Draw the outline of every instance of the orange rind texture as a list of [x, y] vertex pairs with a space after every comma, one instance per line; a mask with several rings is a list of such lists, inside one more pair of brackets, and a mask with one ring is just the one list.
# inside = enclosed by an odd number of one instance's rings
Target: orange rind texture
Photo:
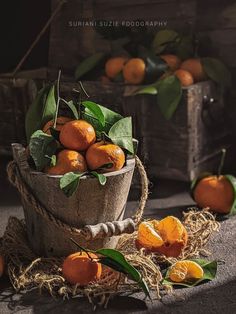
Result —
[[213, 211], [217, 213], [225, 214], [229, 213], [231, 208], [234, 201], [234, 193], [233, 186], [227, 178], [223, 176], [210, 176], [202, 179], [198, 182], [193, 192], [194, 199], [200, 208], [204, 208], [209, 207]]
[[96, 170], [102, 167], [105, 165], [111, 164], [110, 167], [106, 168], [104, 167], [103, 172], [108, 172], [120, 170], [124, 165], [125, 161], [125, 155], [122, 149], [118, 146], [114, 144], [108, 143], [102, 141], [100, 142], [95, 143], [89, 147], [86, 153], [86, 158], [88, 166], [90, 170]]
[[96, 254], [89, 252], [88, 253], [84, 252], [78, 252], [68, 256], [64, 261], [62, 267], [62, 272], [64, 277], [69, 283], [84, 286], [88, 285], [89, 283], [96, 282], [101, 276], [102, 272], [102, 268], [101, 264], [96, 261], [98, 258]]
[[60, 140], [61, 144], [67, 148], [72, 150], [83, 151], [87, 150], [89, 146], [93, 144], [96, 140], [96, 134], [94, 129], [93, 126], [86, 121], [84, 120], [74, 120], [67, 123], [61, 128], [60, 135]]
[[82, 154], [76, 151], [65, 149], [58, 153], [57, 158], [56, 165], [51, 167], [46, 167], [45, 172], [51, 175], [63, 175], [68, 172], [83, 172], [87, 171], [87, 166], [86, 161]]

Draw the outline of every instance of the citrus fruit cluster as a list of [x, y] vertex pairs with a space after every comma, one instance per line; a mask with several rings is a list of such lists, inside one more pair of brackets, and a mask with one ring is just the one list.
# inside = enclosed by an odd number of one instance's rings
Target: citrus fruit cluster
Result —
[[[59, 133], [59, 139], [60, 143], [63, 147], [56, 156], [56, 164], [45, 168], [45, 172], [51, 175], [63, 175], [68, 172], [84, 172], [88, 170], [96, 170], [101, 169], [105, 172], [120, 170], [124, 165], [125, 161], [125, 155], [122, 149], [117, 145], [103, 141], [97, 141], [95, 129], [91, 124], [86, 121], [81, 119], [77, 120], [73, 120], [67, 117], [61, 117], [63, 116], [57, 118], [56, 123], [56, 129]], [[44, 132], [50, 135], [53, 124], [53, 120], [49, 120], [43, 128]], [[105, 166], [109, 164], [109, 168]]]
[[[144, 82], [147, 68], [145, 61], [141, 58], [133, 58], [121, 57], [109, 58], [105, 65], [105, 69], [106, 77], [103, 77], [103, 82], [113, 80], [121, 73], [123, 73], [123, 76], [126, 83], [131, 84], [141, 84]], [[159, 57], [168, 65], [168, 69], [165, 74], [163, 74], [162, 78], [165, 78], [166, 76], [174, 74], [180, 81], [184, 87], [194, 84], [194, 83], [203, 81], [207, 79], [207, 77], [205, 73], [202, 65], [200, 59], [196, 58], [190, 58], [182, 62], [182, 60], [177, 56], [173, 54], [164, 54]]]

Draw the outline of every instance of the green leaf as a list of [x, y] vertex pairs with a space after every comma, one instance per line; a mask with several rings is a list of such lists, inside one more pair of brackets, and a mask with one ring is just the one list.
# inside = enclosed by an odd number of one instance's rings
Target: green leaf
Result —
[[46, 86], [40, 90], [37, 96], [30, 107], [29, 107], [25, 120], [25, 128], [26, 132], [27, 142], [29, 142], [31, 135], [37, 130], [41, 129], [48, 121], [53, 119], [55, 114], [56, 108], [56, 104], [54, 92], [54, 86]]
[[105, 126], [102, 126], [101, 124], [93, 112], [92, 112], [87, 108], [85, 108], [85, 112], [83, 113], [82, 114], [83, 119], [84, 119], [90, 123], [92, 124], [96, 131], [101, 132], [109, 132], [109, 131], [113, 124], [123, 118], [121, 115], [107, 108], [97, 104], [98, 106], [101, 110], [104, 116], [105, 120]]
[[147, 284], [135, 267], [132, 266], [125, 258], [123, 254], [116, 250], [112, 249], [100, 249], [96, 251], [96, 253], [104, 256], [105, 257], [101, 257], [99, 261], [103, 264], [112, 268], [127, 275], [133, 280], [138, 283], [141, 288], [142, 288], [146, 295], [147, 296], [151, 299], [149, 291]]
[[170, 30], [161, 30], [157, 32], [152, 43], [152, 47], [153, 51], [157, 54], [159, 54], [165, 50], [166, 46], [170, 43], [175, 42], [176, 40], [179, 36], [177, 32]]
[[61, 189], [67, 197], [69, 197], [73, 195], [77, 189], [81, 176], [82, 176], [86, 173], [80, 173], [68, 172], [61, 177], [60, 182], [60, 187]]
[[167, 120], [171, 119], [171, 118], [175, 112], [180, 101], [182, 96], [182, 89], [181, 84], [179, 80], [176, 76], [172, 75], [173, 76], [169, 76], [164, 79], [160, 81], [160, 83], [157, 96], [157, 100], [160, 110], [164, 116]]
[[56, 141], [52, 136], [45, 133], [41, 130], [37, 130], [37, 131], [33, 133], [30, 139], [29, 146], [30, 154], [32, 157], [34, 161], [36, 168], [38, 171], [42, 171], [45, 167], [50, 165], [51, 161], [50, 157], [51, 158], [54, 155], [56, 151], [58, 146]]
[[204, 70], [208, 77], [223, 87], [223, 88], [232, 86], [231, 85], [231, 74], [224, 64], [219, 60], [214, 58], [202, 58], [201, 60]]
[[210, 261], [210, 262], [203, 259], [192, 259], [190, 260], [195, 262], [202, 267], [204, 274], [202, 278], [196, 281], [179, 283], [171, 281], [170, 277], [169, 279], [169, 275], [170, 267], [167, 271], [162, 282], [162, 284], [167, 285], [175, 285], [185, 287], [191, 287], [204, 283], [204, 282], [213, 280], [215, 278], [217, 271], [217, 262], [215, 261]]
[[68, 101], [64, 100], [66, 99], [61, 98], [61, 99], [69, 108], [72, 112], [74, 117], [75, 117], [78, 121], [79, 117], [78, 111], [73, 101], [72, 100]]
[[192, 36], [186, 35], [188, 36], [182, 36], [177, 44], [176, 50], [176, 54], [180, 59], [185, 60], [193, 56], [194, 54], [194, 41]]
[[149, 85], [151, 86], [147, 86], [143, 87], [136, 92], [135, 91], [134, 95], [143, 94], [155, 95], [157, 94], [157, 90], [156, 87]]
[[231, 208], [230, 211], [229, 215], [235, 215], [236, 213], [236, 178], [234, 176], [230, 175], [225, 175], [225, 177], [229, 180], [232, 185], [234, 192], [234, 200]]
[[155, 56], [149, 55], [146, 59], [145, 61], [146, 65], [145, 82], [149, 82], [151, 83], [155, 81], [161, 77], [168, 69], [169, 68], [165, 61], [159, 57], [154, 55]]
[[84, 101], [83, 100], [82, 105], [85, 107], [92, 113], [95, 118], [96, 116], [96, 119], [100, 122], [103, 127], [105, 126], [105, 117], [99, 105], [94, 102], [90, 101]]
[[50, 159], [50, 166], [52, 167], [56, 165], [57, 159], [56, 155], [52, 155], [52, 156], [45, 155], [45, 157]]
[[97, 178], [100, 184], [100, 185], [104, 186], [106, 184], [107, 178], [105, 175], [101, 174], [99, 174], [99, 173], [95, 171], [91, 171], [90, 174]]
[[84, 75], [89, 72], [104, 58], [105, 54], [101, 52], [97, 52], [99, 53], [96, 53], [83, 60], [77, 67], [75, 73], [75, 79], [78, 80]]
[[134, 150], [132, 136], [132, 121], [131, 117], [126, 117], [116, 122], [111, 128], [108, 134], [109, 137], [113, 143], [125, 149], [132, 154], [134, 153]]

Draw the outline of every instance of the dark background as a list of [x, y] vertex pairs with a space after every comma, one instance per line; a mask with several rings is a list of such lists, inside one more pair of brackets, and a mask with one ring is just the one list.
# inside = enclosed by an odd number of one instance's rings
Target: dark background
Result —
[[[50, 16], [50, 0], [44, 0], [36, 1], [28, 0], [7, 0], [1, 1], [0, 20], [0, 36], [1, 40], [0, 65], [0, 72], [8, 72], [13, 70], [25, 53]], [[48, 65], [48, 60], [49, 30], [43, 36], [24, 64], [23, 69], [35, 68]]]

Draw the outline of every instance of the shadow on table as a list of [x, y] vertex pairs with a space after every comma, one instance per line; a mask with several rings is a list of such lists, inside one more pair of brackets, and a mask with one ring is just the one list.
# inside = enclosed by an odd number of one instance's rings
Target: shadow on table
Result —
[[[16, 294], [13, 290], [9, 285], [4, 287], [0, 286], [0, 313], [15, 312], [20, 313], [26, 310], [31, 311], [36, 314], [43, 314], [48, 313], [52, 314], [75, 313], [73, 312], [82, 313], [92, 313], [94, 309], [92, 304], [89, 303], [87, 298], [81, 297], [74, 298], [69, 300], [63, 300], [59, 298], [53, 298], [46, 294], [39, 295], [38, 290], [34, 289], [29, 292], [25, 293], [24, 292]], [[100, 307], [96, 309], [96, 312], [103, 313], [115, 313], [124, 312], [133, 313], [147, 310], [147, 306], [144, 300], [129, 296], [118, 296], [109, 301], [108, 307], [108, 311], [105, 309]]]

